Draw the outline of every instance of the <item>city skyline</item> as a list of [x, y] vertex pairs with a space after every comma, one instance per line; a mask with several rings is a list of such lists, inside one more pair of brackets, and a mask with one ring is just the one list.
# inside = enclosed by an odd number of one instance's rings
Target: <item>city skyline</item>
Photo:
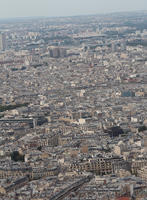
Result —
[[0, 3], [0, 19], [3, 18], [7, 18], [28, 17], [33, 17], [42, 16], [46, 17], [65, 16], [86, 15], [93, 14], [99, 14], [117, 12], [138, 11], [143, 10], [147, 10], [147, 1], [143, 0], [138, 1], [136, 0], [123, 0], [125, 1], [119, 0], [109, 0], [111, 1], [103, 0], [104, 1], [96, 0], [91, 0], [93, 1], [85, 0], [79, 0], [81, 1], [75, 0], [63, 0], [59, 1], [55, 0], [54, 1], [48, 0], [43, 0], [43, 4], [41, 0], [34, 1], [36, 0], [28, 0], [24, 1], [14, 0], [12, 1], [6, 0], [1, 2]]

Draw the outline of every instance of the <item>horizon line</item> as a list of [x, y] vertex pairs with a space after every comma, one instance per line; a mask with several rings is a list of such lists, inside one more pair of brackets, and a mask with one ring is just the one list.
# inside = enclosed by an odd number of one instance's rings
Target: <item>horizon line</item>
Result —
[[147, 10], [131, 10], [133, 11], [129, 10], [131, 11], [113, 11], [100, 13], [88, 14], [89, 13], [85, 14], [69, 15], [49, 16], [26, 16], [10, 17], [2, 17], [0, 18], [1, 22], [3, 20], [9, 20], [22, 19], [26, 19], [41, 18], [61, 18], [74, 17], [89, 16], [105, 15], [116, 14], [123, 13], [121, 14], [125, 13], [123, 14], [128, 13], [137, 13], [146, 12], [147, 14]]

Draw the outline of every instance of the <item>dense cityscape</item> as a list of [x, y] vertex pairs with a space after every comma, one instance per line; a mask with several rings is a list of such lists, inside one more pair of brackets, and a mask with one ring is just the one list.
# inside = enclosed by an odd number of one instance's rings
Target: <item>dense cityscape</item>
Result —
[[58, 17], [22, 18], [0, 21], [0, 130], [0, 200], [79, 200], [143, 200], [147, 199], [147, 12], [132, 12], [70, 17]]

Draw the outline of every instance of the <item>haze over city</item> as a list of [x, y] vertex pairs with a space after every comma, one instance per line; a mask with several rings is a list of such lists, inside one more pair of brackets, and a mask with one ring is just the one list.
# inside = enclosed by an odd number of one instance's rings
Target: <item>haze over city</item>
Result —
[[69, 16], [78, 15], [97, 14], [114, 12], [129, 11], [146, 10], [147, 8], [147, 1], [145, 0], [102, 0], [104, 1], [98, 0], [53, 0], [55, 1], [49, 0], [1, 0], [0, 3], [0, 18], [10, 18], [21, 17], [42, 16]]
[[0, 0], [0, 200], [147, 200], [147, 0], [42, 0]]

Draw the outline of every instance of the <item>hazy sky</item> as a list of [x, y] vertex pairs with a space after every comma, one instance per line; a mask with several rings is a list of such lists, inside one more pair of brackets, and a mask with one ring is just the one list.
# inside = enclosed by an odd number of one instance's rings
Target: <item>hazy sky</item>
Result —
[[90, 14], [94, 14], [110, 12], [126, 11], [143, 10], [147, 10], [147, 0], [0, 0], [0, 18], [20, 17], [31, 16], [68, 16], [73, 15]]

